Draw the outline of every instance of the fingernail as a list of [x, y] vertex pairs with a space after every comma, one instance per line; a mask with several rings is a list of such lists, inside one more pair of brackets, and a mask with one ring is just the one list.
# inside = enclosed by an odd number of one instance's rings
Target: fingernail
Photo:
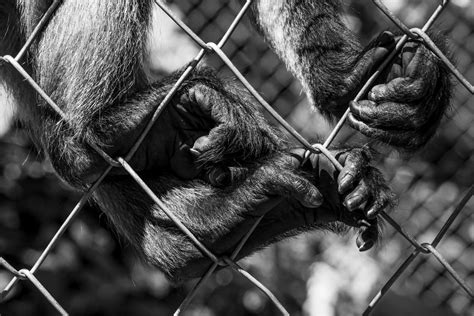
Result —
[[193, 145], [192, 149], [200, 151], [205, 150], [207, 146], [208, 146], [210, 141], [208, 136], [202, 136], [195, 140], [195, 141]]
[[345, 200], [345, 204], [346, 208], [350, 210], [351, 211], [353, 211], [357, 201], [358, 197], [356, 196], [355, 196], [350, 199], [346, 201]]
[[202, 153], [194, 148], [190, 148], [189, 151], [191, 154], [193, 156], [197, 158], [197, 156], [198, 158], [201, 154]]
[[388, 93], [386, 86], [382, 85], [378, 85], [378, 86], [372, 88], [372, 89], [369, 94], [373, 99], [374, 100], [378, 99], [382, 97]]
[[381, 46], [386, 46], [386, 45], [394, 43], [394, 38], [392, 33], [387, 31], [384, 31], [379, 38], [379, 42]]
[[318, 192], [314, 193], [313, 193], [307, 198], [307, 202], [309, 203], [305, 203], [307, 207], [311, 208], [315, 208], [320, 207], [323, 203], [324, 199], [322, 195]]
[[364, 241], [358, 248], [359, 251], [362, 252], [366, 251], [372, 248], [374, 244], [375, 243], [371, 240], [367, 240], [369, 241]]
[[347, 201], [343, 201], [343, 203], [342, 203], [345, 208], [350, 211], [352, 211], [351, 207], [349, 206]]
[[365, 227], [369, 228], [368, 227], [372, 226], [371, 223], [370, 223], [365, 219], [359, 219], [357, 223], [358, 223], [359, 226]]
[[371, 90], [368, 94], [368, 99], [372, 101], [374, 101], [376, 97], [375, 93], [372, 91]]
[[340, 181], [338, 188], [339, 193], [341, 193], [342, 194], [348, 184], [350, 178], [349, 174], [346, 174]]
[[351, 211], [353, 211], [357, 209], [363, 209], [364, 203], [363, 196], [359, 194], [355, 194], [357, 195], [354, 195], [346, 201], [346, 207]]

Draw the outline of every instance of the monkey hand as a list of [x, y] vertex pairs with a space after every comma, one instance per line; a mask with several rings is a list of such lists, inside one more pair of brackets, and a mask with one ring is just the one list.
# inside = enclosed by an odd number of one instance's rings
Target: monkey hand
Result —
[[[394, 204], [394, 196], [386, 184], [380, 171], [370, 165], [371, 158], [368, 151], [361, 148], [346, 150], [334, 150], [333, 154], [344, 167], [339, 173], [335, 167], [323, 154], [313, 154], [304, 162], [304, 149], [293, 149], [290, 155], [270, 163], [266, 162], [252, 171], [246, 168], [223, 168], [211, 170], [209, 178], [226, 179], [226, 181], [219, 183], [224, 189], [250, 181], [259, 193], [260, 198], [254, 199], [246, 218], [253, 218], [265, 215], [243, 252], [248, 253], [245, 249], [251, 249], [254, 238], [262, 244], [281, 234], [289, 234], [320, 225], [343, 223], [349, 226], [359, 228], [359, 234], [356, 241], [360, 252], [370, 249], [378, 239], [379, 231], [376, 215], [382, 211], [391, 209]], [[233, 236], [240, 239], [249, 227], [248, 223], [233, 231]], [[216, 185], [211, 179], [209, 183]], [[226, 240], [225, 245], [230, 245]]]
[[[357, 239], [357, 245], [361, 251], [370, 249], [377, 240], [379, 233], [376, 216], [383, 210], [388, 210], [394, 206], [394, 196], [386, 184], [380, 171], [370, 165], [371, 155], [366, 149], [360, 148], [345, 150], [335, 150], [331, 152], [344, 167], [339, 173], [332, 163], [322, 154], [313, 154], [303, 164], [300, 168], [314, 176], [312, 181], [324, 196], [323, 205], [318, 209], [319, 215], [325, 217], [327, 222], [338, 221], [354, 227], [359, 227], [359, 235]], [[294, 157], [301, 159], [305, 153], [303, 149], [292, 150]]]
[[[257, 162], [259, 158], [266, 157], [279, 148], [279, 141], [274, 132], [261, 115], [253, 102], [247, 99], [248, 95], [234, 84], [220, 80], [210, 68], [201, 68], [196, 70], [180, 87], [168, 106], [164, 109], [132, 162], [138, 170], [169, 170], [182, 179], [193, 179], [199, 176], [203, 169], [213, 168], [217, 165], [227, 165], [237, 162], [240, 166]], [[169, 83], [156, 87], [153, 93], [157, 95], [154, 107], [162, 101], [176, 80], [176, 74]], [[122, 136], [121, 140], [134, 139], [134, 137]]]
[[[367, 98], [350, 104], [351, 113], [348, 118], [350, 124], [365, 135], [396, 147], [411, 151], [415, 150], [426, 144], [434, 134], [450, 102], [451, 90], [451, 83], [449, 74], [442, 61], [419, 41], [409, 40], [392, 62], [388, 69], [382, 73], [375, 85], [368, 93]], [[364, 74], [355, 77], [364, 80], [387, 55], [384, 50], [394, 46], [396, 37], [386, 31], [370, 47], [359, 61], [355, 68], [357, 73]], [[436, 34], [429, 34], [443, 52], [447, 51], [444, 38]], [[380, 45], [381, 37], [384, 44]]]
[[[195, 232], [216, 255], [231, 255], [258, 220], [258, 225], [248, 238], [236, 258], [238, 260], [267, 245], [289, 236], [305, 231], [322, 227], [342, 231], [349, 226], [359, 228], [357, 243], [360, 250], [368, 250], [375, 242], [378, 235], [377, 223], [373, 216], [392, 205], [392, 195], [379, 172], [369, 165], [369, 155], [363, 149], [339, 150], [333, 152], [344, 167], [340, 174], [325, 157], [320, 154], [311, 156], [303, 165], [304, 149], [296, 149], [289, 153], [282, 153], [269, 157], [262, 163], [240, 168], [232, 167], [218, 169], [215, 173], [224, 174], [223, 178], [233, 179], [219, 188], [199, 180], [198, 185], [208, 187], [204, 192], [214, 191], [220, 200], [214, 201], [204, 196], [199, 198], [199, 202], [181, 201], [182, 206], [171, 204], [176, 213], [183, 212], [188, 216], [194, 212], [202, 216], [212, 210], [212, 216], [219, 217], [231, 216], [232, 212], [236, 212], [236, 207], [241, 210], [232, 222], [215, 222], [207, 220], [205, 230]], [[195, 256], [185, 260], [178, 272], [170, 273], [184, 279], [202, 275], [209, 266], [209, 260], [198, 251]], [[197, 209], [186, 209], [186, 205], [197, 205]], [[210, 233], [216, 231], [220, 233]]]

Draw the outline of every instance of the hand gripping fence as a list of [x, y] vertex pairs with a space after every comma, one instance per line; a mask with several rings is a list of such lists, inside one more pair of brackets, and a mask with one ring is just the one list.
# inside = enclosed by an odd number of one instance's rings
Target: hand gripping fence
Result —
[[[83, 195], [44, 250], [31, 269], [16, 269], [0, 256], [0, 266], [12, 273], [13, 278], [1, 293], [1, 298], [5, 297], [19, 280], [29, 280], [61, 315], [68, 314], [34, 275], [95, 190], [114, 167], [122, 167], [152, 199], [158, 206], [195, 245], [204, 254], [214, 262], [195, 285], [174, 314], [179, 315], [189, 304], [197, 292], [218, 266], [227, 266], [239, 273], [260, 289], [284, 316], [289, 314], [272, 292], [236, 263], [235, 259], [242, 248], [263, 217], [259, 217], [229, 257], [218, 257], [202, 244], [159, 199], [128, 163], [154, 124], [183, 82], [191, 73], [206, 54], [214, 53], [220, 58], [264, 108], [298, 141], [307, 149], [307, 155], [313, 152], [320, 152], [327, 156], [339, 171], [343, 168], [327, 149], [341, 129], [350, 111], [346, 111], [323, 144], [311, 144], [304, 138], [277, 113], [259, 94], [250, 84], [228, 58], [222, 49], [253, 1], [247, 0], [223, 36], [218, 43], [206, 43], [159, 1], [155, 0], [156, 4], [196, 42], [202, 49], [188, 66], [160, 104], [137, 141], [125, 157], [112, 158], [94, 144], [89, 145], [107, 161], [109, 165]], [[431, 243], [419, 242], [384, 211], [379, 215], [413, 246], [413, 251], [397, 269], [369, 304], [363, 315], [369, 315], [375, 306], [419, 254], [432, 254], [447, 271], [451, 274], [455, 281], [470, 297], [474, 299], [474, 293], [436, 248], [462, 210], [474, 193], [474, 186], [472, 184]], [[382, 71], [401, 50], [409, 38], [418, 39], [437, 56], [470, 93], [474, 95], [474, 87], [435, 45], [426, 32], [448, 4], [448, 0], [442, 1], [422, 28], [409, 29], [390, 11], [385, 6], [381, 0], [372, 0], [375, 4], [404, 34], [399, 40], [395, 48], [367, 81], [352, 102], [356, 102], [366, 94]], [[65, 114], [20, 65], [21, 60], [32, 43], [60, 4], [62, 0], [55, 0], [42, 18], [21, 50], [15, 57], [9, 56], [0, 57], [0, 67], [13, 66], [50, 106], [65, 120]]]

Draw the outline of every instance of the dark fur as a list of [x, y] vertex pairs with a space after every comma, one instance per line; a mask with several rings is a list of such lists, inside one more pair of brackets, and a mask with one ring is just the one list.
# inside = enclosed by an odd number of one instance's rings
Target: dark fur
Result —
[[[63, 110], [67, 117], [65, 122], [40, 99], [21, 104], [21, 119], [31, 133], [31, 137], [49, 158], [59, 175], [70, 184], [81, 189], [87, 187], [107, 165], [86, 143], [97, 144], [112, 156], [124, 155], [136, 139], [153, 112], [177, 78], [175, 74], [158, 83], [147, 83], [141, 68], [150, 8], [148, 2], [122, 1], [92, 1], [67, 1], [61, 5], [36, 44], [31, 48], [27, 68], [33, 67], [35, 78], [40, 85]], [[249, 229], [253, 221], [259, 216], [258, 205], [269, 195], [282, 196], [288, 199], [297, 191], [293, 188], [304, 189], [308, 181], [299, 174], [281, 151], [283, 147], [275, 133], [264, 120], [248, 97], [232, 82], [223, 82], [207, 69], [196, 70], [182, 85], [172, 103], [164, 112], [131, 162], [134, 168], [167, 206], [195, 235], [217, 254], [228, 253]], [[156, 265], [172, 279], [177, 281], [200, 275], [209, 262], [135, 183], [131, 178], [118, 169], [105, 180], [94, 194], [94, 198], [120, 233], [149, 262]], [[217, 121], [191, 114], [190, 126], [207, 132], [216, 125], [212, 135], [213, 147], [199, 158], [206, 171], [223, 166], [245, 166], [239, 180], [224, 188], [217, 188], [201, 180], [191, 180], [178, 177], [167, 154], [175, 148], [162, 148], [162, 142], [169, 136], [163, 126], [179, 119], [182, 99], [193, 99], [188, 94], [191, 89], [204, 87], [208, 93], [211, 116]], [[303, 205], [285, 199], [274, 211], [264, 222], [242, 251], [241, 257], [283, 236], [295, 233], [305, 222], [293, 212], [305, 212]], [[30, 13], [40, 11], [48, 5], [28, 3], [22, 6], [25, 16], [22, 20], [25, 36], [31, 32], [39, 17]], [[16, 92], [31, 93], [31, 89], [24, 85], [19, 92], [12, 84], [17, 75], [6, 66], [1, 68], [1, 82]], [[4, 43], [24, 42], [25, 38], [19, 28], [8, 32]], [[1, 12], [2, 16], [10, 14], [16, 22], [19, 15], [12, 4]], [[14, 54], [20, 45], [1, 46], [1, 54]], [[76, 12], [89, 13], [91, 24], [84, 24], [84, 15]], [[319, 221], [314, 214], [307, 226], [314, 225]], [[192, 146], [194, 139], [189, 139], [188, 145]], [[274, 226], [275, 221], [285, 225]]]
[[[365, 75], [364, 70], [369, 69], [374, 60], [374, 51], [381, 46], [394, 47], [394, 36], [380, 36], [363, 49], [352, 32], [348, 29], [340, 18], [343, 9], [341, 0], [322, 1], [302, 0], [262, 0], [255, 2], [257, 17], [259, 28], [291, 71], [298, 77], [311, 102], [324, 116], [338, 118], [345, 112], [348, 102], [354, 98], [371, 73]], [[366, 135], [402, 150], [413, 151], [423, 147], [435, 133], [450, 102], [452, 85], [449, 72], [441, 61], [420, 43], [420, 59], [415, 70], [400, 77], [410, 77], [404, 84], [397, 85], [396, 91], [386, 94], [383, 100], [368, 104], [364, 108], [353, 106], [349, 121], [352, 126]], [[435, 31], [428, 33], [440, 49], [450, 56], [445, 38]], [[377, 82], [384, 83], [393, 79], [393, 70], [385, 73]]]
[[[261, 116], [251, 98], [234, 83], [222, 81], [209, 69], [197, 69], [183, 84], [130, 163], [164, 203], [195, 235], [217, 254], [228, 254], [248, 230], [254, 219], [265, 213], [262, 209], [269, 197], [283, 197], [268, 213], [239, 256], [244, 256], [278, 239], [315, 227], [331, 228], [335, 219], [357, 226], [352, 215], [344, 210], [337, 186], [337, 173], [329, 164], [321, 170], [318, 163], [304, 173], [291, 160], [278, 136]], [[118, 0], [114, 1], [66, 1], [60, 6], [39, 39], [31, 49], [25, 65], [45, 91], [66, 113], [66, 121], [62, 121], [42, 100], [36, 101], [36, 96], [8, 66], [1, 67], [0, 80], [21, 104], [20, 117], [37, 144], [51, 160], [59, 175], [70, 184], [81, 189], [87, 187], [108, 164], [86, 144], [97, 144], [113, 157], [126, 155], [150, 117], [178, 77], [179, 72], [157, 83], [147, 82], [143, 64], [150, 19], [151, 1]], [[312, 102], [327, 116], [340, 116], [363, 77], [358, 70], [370, 62], [372, 46], [364, 51], [339, 19], [341, 8], [339, 1], [270, 1], [268, 8], [262, 0], [255, 7], [256, 18], [268, 40], [303, 84]], [[209, 262], [122, 169], [116, 169], [95, 192], [94, 198], [120, 232], [147, 261], [157, 266], [175, 281], [201, 275]], [[21, 13], [10, 0], [0, 4], [0, 30], [3, 36], [0, 46], [0, 54], [15, 54], [51, 1], [20, 1]], [[369, 206], [378, 205], [378, 211], [389, 206], [392, 198], [379, 173], [369, 166], [362, 152], [354, 153], [351, 165], [358, 170], [357, 181], [365, 182], [365, 188], [353, 191], [371, 197]], [[213, 144], [198, 157], [199, 173], [186, 173], [187, 169], [176, 163], [179, 149], [192, 147], [197, 137], [208, 135]], [[431, 133], [414, 126], [412, 136], [422, 140], [415, 146], [403, 138], [387, 142], [409, 148], [423, 144], [436, 128], [443, 110], [432, 106], [428, 121], [419, 123]], [[448, 95], [442, 72], [432, 68], [419, 74], [426, 77], [436, 72], [442, 94], [428, 100], [444, 103]], [[209, 184], [209, 176], [215, 169], [238, 174], [219, 187]], [[309, 209], [299, 202], [318, 199], [308, 180], [316, 184], [325, 197], [325, 203], [317, 209]], [[192, 106], [196, 89], [207, 96], [209, 107], [202, 110]], [[417, 112], [412, 115], [414, 121], [423, 117]], [[382, 121], [385, 114], [375, 111]], [[372, 133], [376, 122], [365, 133]], [[278, 37], [279, 31], [283, 32], [283, 42]], [[387, 135], [373, 134], [383, 140]], [[399, 105], [401, 111], [407, 107], [404, 103]]]

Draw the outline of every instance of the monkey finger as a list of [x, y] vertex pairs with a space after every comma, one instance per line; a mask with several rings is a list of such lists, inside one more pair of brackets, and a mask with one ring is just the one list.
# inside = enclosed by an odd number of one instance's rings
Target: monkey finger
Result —
[[344, 167], [340, 172], [338, 176], [338, 192], [341, 194], [346, 194], [350, 189], [354, 188], [362, 176], [363, 171], [365, 166], [368, 162], [368, 157], [364, 157], [361, 151], [356, 151], [354, 150], [348, 153], [345, 153], [338, 159]]
[[202, 84], [196, 84], [188, 90], [187, 95], [184, 95], [184, 98], [195, 105], [197, 104], [201, 110], [210, 115], [212, 107], [211, 98], [212, 93], [215, 93], [214, 90]]
[[[296, 169], [301, 167], [302, 163], [305, 162], [306, 152], [307, 150], [304, 148], [292, 148], [289, 152], [287, 157], [289, 165]], [[306, 162], [308, 161], [307, 159]]]
[[416, 79], [408, 77], [398, 77], [386, 83], [377, 85], [372, 88], [368, 94], [368, 99], [377, 103], [381, 103], [387, 101], [408, 103], [419, 100], [425, 97], [429, 90], [430, 84], [424, 78], [420, 77]]
[[386, 191], [382, 190], [378, 192], [378, 196], [375, 197], [372, 202], [367, 204], [365, 208], [365, 213], [367, 217], [367, 218], [372, 219], [376, 218], [376, 217], [380, 212], [385, 210], [386, 211], [390, 210], [393, 207], [394, 203], [393, 199], [394, 200], [393, 196]]
[[369, 100], [362, 100], [358, 102], [352, 101], [350, 103], [351, 114], [354, 118], [374, 128], [379, 128], [387, 130], [394, 130], [398, 131], [403, 130], [408, 131], [420, 128], [428, 118], [419, 114], [416, 108], [409, 105], [391, 102], [387, 102], [379, 104]]
[[[402, 74], [402, 67], [401, 65], [397, 63], [393, 63], [387, 73], [385, 80], [381, 81], [384, 82], [384, 83], [392, 81], [393, 79], [403, 77]], [[383, 78], [384, 77], [380, 78], [383, 79]], [[380, 81], [375, 81], [378, 82]]]
[[370, 226], [363, 226], [359, 228], [358, 233], [356, 240], [356, 244], [360, 252], [366, 251], [370, 249], [374, 246], [378, 239], [379, 234], [379, 230], [377, 224], [377, 219], [370, 221]]
[[363, 121], [357, 118], [353, 113], [349, 113], [347, 120], [350, 125], [355, 129], [359, 131], [366, 136], [383, 142], [390, 145], [398, 147], [402, 147], [408, 150], [413, 150], [418, 148], [426, 143], [429, 138], [429, 135], [421, 136], [417, 133], [415, 131], [397, 130], [396, 129], [386, 130], [380, 128], [372, 127]]
[[430, 69], [437, 66], [435, 65], [437, 57], [422, 44], [417, 42], [409, 42], [403, 49], [402, 53], [404, 76], [413, 78], [418, 77], [424, 74], [423, 72], [427, 71], [428, 73], [432, 73]]
[[393, 34], [387, 31], [382, 33], [381, 33], [377, 39], [373, 41], [363, 57], [361, 58], [352, 71], [350, 76], [345, 80], [347, 86], [352, 86], [354, 83], [357, 84], [367, 76], [368, 76], [382, 63], [384, 59], [390, 51], [394, 48], [396, 43]]
[[405, 70], [408, 70], [409, 65], [414, 63], [418, 63], [420, 58], [419, 53], [419, 43], [414, 41], [408, 41], [403, 47], [400, 53], [399, 59], [398, 60], [405, 71], [404, 71], [405, 76], [410, 74]]
[[369, 188], [368, 187], [365, 181], [361, 181], [357, 186], [350, 194], [345, 197], [343, 204], [349, 211], [354, 211], [359, 208], [360, 208], [364, 205], [363, 204], [367, 202], [370, 196]]
[[198, 137], [195, 141], [192, 148], [190, 148], [190, 153], [196, 158], [197, 158], [210, 147], [211, 143], [211, 141], [208, 135]]
[[278, 172], [272, 181], [269, 186], [272, 191], [270, 194], [276, 194], [296, 199], [304, 206], [310, 208], [316, 208], [322, 205], [324, 200], [323, 196], [320, 192], [311, 182], [304, 178], [291, 172]]
[[373, 49], [370, 53], [370, 55], [360, 59], [351, 73], [345, 80], [345, 85], [351, 87], [358, 84], [370, 75], [378, 66], [389, 51], [386, 47], [378, 47]]

